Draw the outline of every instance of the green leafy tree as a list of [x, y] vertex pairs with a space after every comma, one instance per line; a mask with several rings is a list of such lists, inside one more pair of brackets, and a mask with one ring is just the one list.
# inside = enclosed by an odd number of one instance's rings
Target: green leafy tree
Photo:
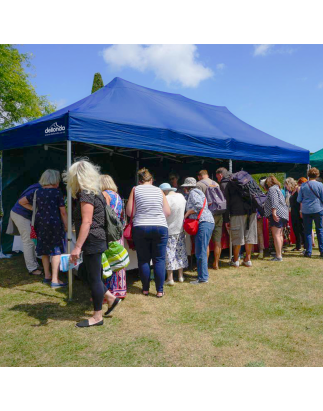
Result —
[[0, 130], [30, 121], [55, 111], [56, 107], [48, 100], [46, 96], [38, 96], [33, 86], [30, 81], [30, 74], [25, 71], [25, 67], [27, 68], [31, 66], [30, 61], [32, 57], [28, 54], [21, 54], [14, 46], [6, 44], [0, 44]]
[[92, 89], [91, 93], [93, 93], [100, 89], [100, 88], [104, 87], [104, 85], [101, 74], [99, 73], [95, 73], [93, 82]]
[[[46, 96], [38, 96], [30, 80], [30, 74], [25, 71], [25, 68], [31, 67], [31, 56], [28, 54], [21, 54], [14, 46], [7, 44], [0, 44], [0, 130], [12, 127], [35, 119], [53, 112], [56, 108], [54, 104], [50, 103]], [[2, 215], [2, 188], [1, 184], [2, 178], [2, 152], [0, 152], [0, 220]]]

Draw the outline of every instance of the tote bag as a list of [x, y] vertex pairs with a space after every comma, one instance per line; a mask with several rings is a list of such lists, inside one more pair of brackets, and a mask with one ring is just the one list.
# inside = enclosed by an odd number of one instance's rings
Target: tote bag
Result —
[[203, 206], [198, 215], [197, 219], [192, 219], [186, 218], [184, 221], [183, 229], [190, 235], [196, 235], [198, 230], [199, 220], [204, 209], [206, 204], [206, 198], [205, 198]]

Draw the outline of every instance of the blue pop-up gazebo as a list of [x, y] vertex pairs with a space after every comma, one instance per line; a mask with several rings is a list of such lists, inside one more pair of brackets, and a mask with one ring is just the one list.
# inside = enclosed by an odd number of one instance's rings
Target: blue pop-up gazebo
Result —
[[[107, 85], [95, 93], [65, 108], [31, 122], [0, 132], [0, 150], [7, 150], [42, 145], [48, 146], [60, 143], [60, 148], [66, 141], [67, 167], [71, 165], [71, 142], [85, 143], [120, 156], [129, 157], [129, 153], [143, 151], [171, 158], [175, 161], [186, 163], [196, 161], [196, 158], [225, 159], [229, 160], [229, 166], [232, 170], [232, 160], [254, 162], [297, 164], [309, 164], [309, 151], [285, 142], [269, 135], [247, 124], [232, 114], [226, 107], [214, 106], [198, 102], [177, 94], [166, 93], [150, 89], [131, 83], [120, 78], [116, 78]], [[69, 223], [68, 238], [71, 239], [71, 213], [69, 213]], [[68, 192], [68, 210], [71, 210], [71, 196]], [[70, 272], [70, 297], [72, 290], [72, 277]]]
[[31, 122], [0, 132], [0, 150], [24, 147], [66, 141], [71, 141], [168, 153], [192, 156], [253, 161], [309, 164], [309, 151], [285, 142], [269, 135], [247, 124], [232, 114], [226, 107], [214, 106], [198, 102], [179, 95], [162, 92], [142, 87], [119, 78], [115, 78], [107, 85], [95, 93], [61, 110]]

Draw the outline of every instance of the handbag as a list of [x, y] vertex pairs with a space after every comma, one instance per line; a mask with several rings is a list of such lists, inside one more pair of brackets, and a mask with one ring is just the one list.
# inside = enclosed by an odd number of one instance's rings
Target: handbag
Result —
[[37, 234], [35, 230], [34, 223], [35, 225], [35, 217], [37, 212], [36, 205], [36, 195], [37, 189], [34, 193], [33, 202], [33, 211], [32, 216], [31, 225], [30, 240], [31, 238], [36, 245], [37, 243]]
[[186, 232], [190, 235], [196, 235], [198, 231], [199, 221], [206, 204], [206, 198], [205, 198], [203, 206], [198, 215], [197, 219], [192, 219], [186, 218], [184, 221], [183, 227]]
[[134, 187], [133, 194], [133, 202], [131, 214], [129, 223], [125, 226], [124, 233], [123, 232], [124, 237], [127, 241], [130, 249], [135, 250], [135, 247], [132, 236], [133, 221], [133, 217], [135, 198], [135, 189]]

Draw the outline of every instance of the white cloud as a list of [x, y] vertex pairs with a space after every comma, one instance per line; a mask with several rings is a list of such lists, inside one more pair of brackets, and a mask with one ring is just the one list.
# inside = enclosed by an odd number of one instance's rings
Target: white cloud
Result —
[[224, 68], [226, 68], [225, 64], [224, 63], [220, 63], [216, 65], [216, 69], [219, 70], [224, 70]]
[[262, 45], [254, 45], [253, 56], [266, 56], [270, 54], [289, 54], [289, 55], [293, 54], [296, 50], [295, 48], [287, 47], [286, 46], [278, 47], [274, 45], [260, 44]]
[[274, 45], [270, 45], [263, 44], [259, 45], [254, 45], [254, 51], [253, 55], [256, 56], [266, 56], [270, 51], [273, 46]]
[[157, 78], [164, 80], [168, 84], [179, 84], [184, 87], [197, 87], [201, 81], [211, 78], [214, 74], [212, 70], [198, 61], [199, 56], [196, 45], [150, 45], [146, 46], [140, 45], [113, 45], [103, 50], [102, 54], [105, 62], [115, 69], [119, 69], [127, 67], [143, 72], [148, 71], [153, 71]]
[[318, 88], [321, 89], [323, 88], [323, 81], [318, 84]]
[[67, 100], [63, 98], [60, 99], [55, 101], [54, 102], [55, 106], [56, 104], [57, 110], [58, 110], [67, 106]]

